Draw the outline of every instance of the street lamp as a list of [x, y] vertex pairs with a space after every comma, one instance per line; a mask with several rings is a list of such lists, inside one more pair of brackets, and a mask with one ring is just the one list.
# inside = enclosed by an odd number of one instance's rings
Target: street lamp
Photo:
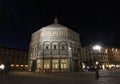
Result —
[[96, 61], [96, 65], [98, 65], [100, 63]]
[[97, 60], [96, 62], [95, 65], [96, 63], [96, 68], [98, 68], [99, 62]]
[[95, 45], [94, 47], [93, 45], [93, 50], [101, 51], [99, 50], [101, 50], [101, 46], [99, 45]]

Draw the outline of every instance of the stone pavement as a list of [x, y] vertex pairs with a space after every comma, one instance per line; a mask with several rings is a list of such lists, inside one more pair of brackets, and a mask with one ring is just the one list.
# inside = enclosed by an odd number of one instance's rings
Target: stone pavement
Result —
[[0, 84], [66, 84], [64, 83], [69, 84], [78, 84], [76, 83], [83, 84], [119, 84], [120, 82], [119, 77], [120, 79], [120, 74], [119, 72], [113, 73], [108, 73], [100, 71], [99, 73], [100, 77], [101, 78], [96, 79], [95, 72], [85, 72], [69, 73], [42, 73], [26, 72], [12, 72], [8, 74], [0, 75]]
[[120, 72], [120, 69], [108, 69], [110, 70], [106, 69], [104, 70], [100, 70], [100, 72]]

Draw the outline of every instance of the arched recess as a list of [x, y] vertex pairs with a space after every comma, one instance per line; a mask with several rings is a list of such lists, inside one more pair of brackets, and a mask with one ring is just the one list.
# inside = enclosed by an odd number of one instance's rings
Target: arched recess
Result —
[[29, 56], [31, 57], [34, 50], [34, 49], [33, 45], [30, 45], [29, 52]]
[[32, 57], [36, 58], [37, 56], [37, 43], [34, 43], [31, 48], [32, 51], [31, 56]]
[[59, 49], [58, 46], [58, 42], [54, 41], [53, 43], [52, 41], [52, 49], [55, 50]]
[[43, 47], [44, 51], [46, 49], [51, 49], [51, 43], [47, 41], [43, 43]]
[[76, 53], [77, 51], [77, 44], [73, 43], [73, 53]]
[[59, 48], [60, 50], [64, 50], [67, 49], [67, 43], [64, 41], [63, 41], [59, 43]]
[[41, 50], [41, 42], [38, 42], [37, 45], [37, 49], [38, 51]]
[[42, 50], [41, 46], [42, 48], [41, 43], [41, 42], [38, 42], [37, 45], [37, 49], [38, 57], [41, 56], [42, 52], [41, 48]]

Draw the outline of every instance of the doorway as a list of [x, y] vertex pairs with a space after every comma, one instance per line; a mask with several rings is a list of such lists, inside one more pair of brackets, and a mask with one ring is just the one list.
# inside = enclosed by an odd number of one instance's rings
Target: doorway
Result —
[[32, 61], [31, 71], [34, 72], [35, 72], [37, 63], [37, 61], [35, 60]]

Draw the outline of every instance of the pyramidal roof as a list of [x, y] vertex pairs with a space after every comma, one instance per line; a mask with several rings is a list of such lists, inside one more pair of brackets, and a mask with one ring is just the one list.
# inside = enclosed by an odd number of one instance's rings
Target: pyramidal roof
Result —
[[54, 22], [54, 23], [44, 27], [45, 28], [49, 28], [47, 27], [52, 28], [67, 28], [67, 27], [62, 25], [58, 23], [58, 21], [57, 17], [55, 17]]

